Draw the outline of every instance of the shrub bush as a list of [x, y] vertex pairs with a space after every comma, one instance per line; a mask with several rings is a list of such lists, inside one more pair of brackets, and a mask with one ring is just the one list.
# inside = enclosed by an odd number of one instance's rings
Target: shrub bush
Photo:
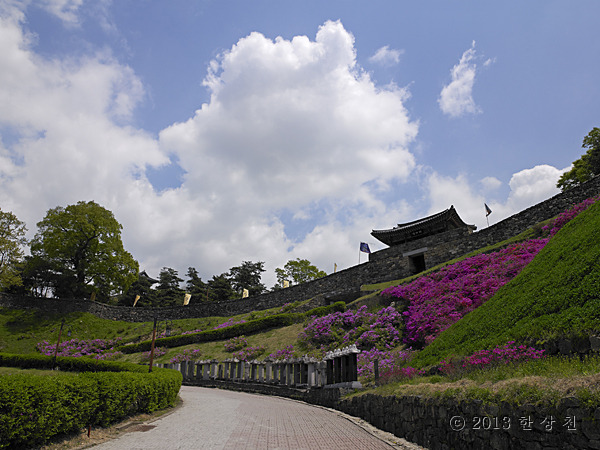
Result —
[[[86, 371], [77, 375], [63, 374], [48, 376], [28, 374], [15, 374], [0, 377], [0, 448], [25, 448], [42, 444], [56, 435], [75, 432], [89, 425], [99, 425], [104, 426], [133, 414], [147, 413], [172, 405], [177, 397], [182, 381], [181, 373], [174, 370], [155, 368], [152, 373], [147, 373], [149, 368], [129, 363], [119, 363], [82, 358], [71, 358], [61, 357], [56, 359], [56, 366], [68, 371]], [[37, 355], [18, 355], [0, 354], [0, 365], [27, 368], [49, 369], [55, 365], [52, 357]]]

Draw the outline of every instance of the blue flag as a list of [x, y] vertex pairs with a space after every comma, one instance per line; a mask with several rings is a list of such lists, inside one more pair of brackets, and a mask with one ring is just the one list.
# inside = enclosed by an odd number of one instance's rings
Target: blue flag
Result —
[[363, 252], [367, 253], [371, 253], [371, 252], [367, 243], [361, 242], [360, 245], [360, 251]]

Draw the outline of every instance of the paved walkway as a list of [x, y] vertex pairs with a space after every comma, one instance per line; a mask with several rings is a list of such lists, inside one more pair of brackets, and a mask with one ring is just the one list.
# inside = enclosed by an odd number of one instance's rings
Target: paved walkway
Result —
[[335, 411], [284, 398], [198, 387], [182, 386], [180, 393], [183, 400], [183, 406], [153, 422], [133, 427], [126, 433], [113, 440], [92, 447], [97, 450], [200, 449], [358, 449], [365, 450], [416, 449], [420, 448], [371, 427], [359, 420]]

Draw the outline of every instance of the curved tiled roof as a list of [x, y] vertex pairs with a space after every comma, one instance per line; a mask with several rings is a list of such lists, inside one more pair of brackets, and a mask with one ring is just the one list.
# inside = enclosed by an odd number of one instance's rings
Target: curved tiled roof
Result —
[[372, 230], [371, 235], [380, 241], [390, 246], [401, 244], [425, 237], [458, 228], [467, 228], [472, 231], [476, 229], [476, 226], [467, 224], [461, 219], [452, 205], [449, 209], [418, 220], [398, 225], [394, 228], [383, 230]]

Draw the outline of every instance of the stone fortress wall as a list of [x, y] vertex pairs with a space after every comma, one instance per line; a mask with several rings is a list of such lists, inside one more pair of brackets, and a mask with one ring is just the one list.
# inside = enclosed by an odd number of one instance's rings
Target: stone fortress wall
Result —
[[243, 299], [220, 302], [194, 302], [194, 297], [188, 306], [150, 308], [113, 306], [82, 299], [59, 299], [17, 298], [0, 294], [0, 306], [16, 308], [34, 308], [63, 313], [74, 311], [88, 312], [105, 319], [135, 322], [152, 321], [155, 317], [160, 320], [221, 316], [225, 317], [282, 306], [287, 303], [314, 298], [311, 307], [328, 304], [340, 300], [350, 301], [360, 297], [360, 285], [377, 283], [403, 278], [413, 273], [411, 257], [423, 255], [426, 267], [431, 267], [478, 249], [512, 237], [541, 221], [554, 217], [573, 205], [600, 193], [600, 175], [580, 186], [546, 200], [480, 231], [469, 233], [465, 230], [457, 229], [413, 241], [406, 244], [387, 248], [370, 254], [369, 261], [337, 272], [322, 278], [276, 291]]

